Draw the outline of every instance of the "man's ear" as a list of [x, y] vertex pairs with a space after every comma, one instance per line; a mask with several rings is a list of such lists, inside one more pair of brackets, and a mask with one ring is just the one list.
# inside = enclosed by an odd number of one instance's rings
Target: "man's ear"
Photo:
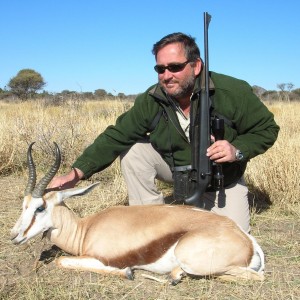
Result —
[[195, 64], [194, 71], [194, 75], [197, 76], [200, 74], [202, 67], [202, 61], [199, 59], [198, 59], [193, 63]]

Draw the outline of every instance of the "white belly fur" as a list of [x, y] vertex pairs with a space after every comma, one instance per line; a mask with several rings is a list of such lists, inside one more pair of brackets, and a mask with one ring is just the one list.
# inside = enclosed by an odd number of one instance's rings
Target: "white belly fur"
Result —
[[177, 241], [162, 257], [155, 262], [150, 264], [144, 265], [134, 266], [133, 269], [141, 269], [160, 274], [170, 273], [177, 265], [178, 267], [178, 262], [174, 254], [174, 250], [177, 244]]

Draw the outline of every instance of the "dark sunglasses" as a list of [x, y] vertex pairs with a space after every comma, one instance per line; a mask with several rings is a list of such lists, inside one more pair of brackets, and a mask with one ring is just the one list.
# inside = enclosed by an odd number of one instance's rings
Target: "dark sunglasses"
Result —
[[186, 62], [182, 63], [173, 63], [166, 66], [160, 65], [158, 65], [154, 66], [154, 70], [159, 74], [163, 74], [164, 73], [166, 69], [171, 72], [174, 73], [182, 71], [185, 67], [190, 61], [188, 59]]

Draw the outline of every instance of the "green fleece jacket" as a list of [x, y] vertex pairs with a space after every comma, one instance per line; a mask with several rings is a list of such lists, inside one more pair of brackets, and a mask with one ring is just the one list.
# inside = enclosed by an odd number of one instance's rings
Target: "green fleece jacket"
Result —
[[[121, 153], [127, 150], [138, 141], [147, 138], [162, 157], [170, 166], [183, 166], [191, 164], [191, 146], [180, 126], [176, 114], [160, 86], [156, 84], [137, 97], [131, 109], [118, 117], [115, 125], [106, 128], [72, 165], [84, 172], [86, 179], [109, 166]], [[280, 127], [275, 123], [273, 115], [253, 92], [249, 84], [244, 81], [210, 71], [211, 87], [211, 97], [215, 110], [234, 124], [230, 127], [225, 125], [225, 139], [237, 148], [241, 150], [245, 157], [241, 162], [223, 163], [224, 182], [225, 186], [237, 181], [243, 175], [248, 161], [255, 156], [263, 153], [275, 143]], [[199, 77], [196, 82], [191, 100], [198, 99], [198, 93], [200, 92], [203, 80]], [[152, 122], [162, 108], [168, 110], [168, 114], [162, 114], [155, 128], [151, 130]]]

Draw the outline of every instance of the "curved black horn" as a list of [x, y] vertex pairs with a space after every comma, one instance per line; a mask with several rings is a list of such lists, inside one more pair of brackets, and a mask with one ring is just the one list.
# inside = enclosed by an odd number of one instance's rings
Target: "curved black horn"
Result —
[[47, 186], [56, 174], [60, 166], [61, 160], [61, 155], [60, 150], [57, 144], [54, 141], [55, 149], [55, 161], [53, 165], [52, 165], [50, 169], [47, 173], [39, 182], [36, 186], [33, 191], [32, 196], [36, 198], [42, 197]]
[[35, 186], [36, 182], [36, 169], [33, 161], [32, 154], [32, 146], [33, 146], [35, 142], [32, 142], [29, 146], [27, 153], [27, 157], [28, 175], [28, 182], [26, 188], [24, 192], [24, 196], [26, 196], [30, 194], [33, 190]]

